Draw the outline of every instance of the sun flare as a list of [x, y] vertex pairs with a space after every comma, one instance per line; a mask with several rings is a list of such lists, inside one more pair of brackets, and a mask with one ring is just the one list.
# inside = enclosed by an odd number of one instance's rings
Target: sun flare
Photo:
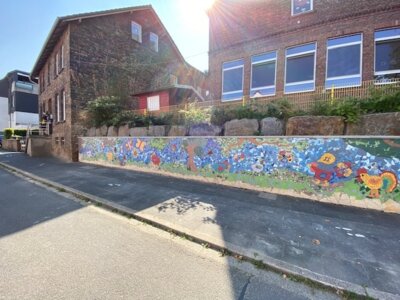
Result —
[[178, 0], [178, 4], [180, 12], [185, 21], [186, 25], [193, 29], [199, 30], [203, 28], [208, 22], [207, 14], [206, 13], [209, 8], [214, 4], [215, 0]]

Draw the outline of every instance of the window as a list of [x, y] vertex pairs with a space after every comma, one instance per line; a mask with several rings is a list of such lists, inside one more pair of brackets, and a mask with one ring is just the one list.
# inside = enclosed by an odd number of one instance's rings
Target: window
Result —
[[177, 85], [178, 83], [178, 77], [176, 75], [170, 74], [169, 75], [169, 81], [170, 85]]
[[312, 43], [287, 49], [286, 52], [286, 59], [285, 82], [285, 93], [291, 93], [313, 91], [315, 90], [315, 70], [316, 48], [316, 43]]
[[60, 122], [60, 96], [61, 95], [57, 94], [55, 96], [56, 113], [56, 121], [59, 122]]
[[381, 30], [375, 32], [375, 80], [383, 82], [392, 79], [400, 78], [400, 28], [393, 29]]
[[276, 89], [275, 85], [276, 75], [276, 61], [277, 55], [276, 51], [268, 53], [255, 56], [253, 56], [251, 60], [252, 62], [251, 84], [250, 97], [257, 97], [275, 95]]
[[308, 12], [313, 10], [313, 0], [292, 0], [292, 15], [296, 15]]
[[362, 59], [362, 35], [360, 34], [332, 39], [327, 40], [327, 65], [326, 82], [325, 86], [328, 90], [333, 87], [341, 87], [360, 86], [362, 79], [361, 71]]
[[66, 93], [64, 89], [61, 93], [61, 98], [60, 113], [60, 117], [61, 117], [60, 121], [65, 121], [66, 119]]
[[47, 68], [47, 85], [50, 85], [50, 74], [51, 70], [50, 63], [49, 61]]
[[55, 59], [55, 72], [56, 76], [58, 75], [60, 71], [59, 64], [59, 54], [57, 51]]
[[139, 42], [140, 44], [142, 41], [142, 26], [137, 23], [132, 21], [131, 24], [132, 39], [133, 39]]
[[65, 121], [66, 117], [65, 114], [65, 110], [66, 94], [64, 89], [60, 94], [56, 94], [56, 110], [57, 122], [61, 122]]
[[60, 63], [60, 72], [64, 67], [64, 45], [62, 45], [61, 48]]
[[155, 51], [156, 52], [158, 52], [159, 48], [158, 47], [158, 35], [154, 33], [151, 32], [150, 35], [150, 45], [151, 49]]
[[147, 100], [147, 109], [150, 111], [156, 111], [160, 110], [160, 98], [157, 94], [157, 96], [148, 97]]
[[239, 60], [237, 61], [223, 63], [222, 80], [223, 84], [222, 91], [222, 101], [227, 101], [238, 100], [243, 97], [243, 80], [244, 60]]

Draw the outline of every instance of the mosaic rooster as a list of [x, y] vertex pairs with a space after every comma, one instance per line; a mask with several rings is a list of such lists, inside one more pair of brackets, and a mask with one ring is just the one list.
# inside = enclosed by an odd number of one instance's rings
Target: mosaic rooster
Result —
[[357, 171], [357, 175], [358, 181], [362, 183], [370, 189], [369, 197], [374, 198], [379, 198], [380, 194], [380, 189], [390, 193], [394, 191], [397, 186], [398, 182], [396, 175], [392, 172], [388, 171], [384, 171], [379, 175], [369, 175], [367, 170], [364, 168], [362, 168]]

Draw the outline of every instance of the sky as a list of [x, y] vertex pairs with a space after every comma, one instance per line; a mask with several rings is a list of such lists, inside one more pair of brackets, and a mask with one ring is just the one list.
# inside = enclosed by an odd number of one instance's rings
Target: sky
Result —
[[14, 1], [0, 0], [0, 79], [4, 77], [9, 71], [18, 70], [30, 72], [57, 17], [60, 16], [133, 6], [146, 5], [151, 4], [177, 45], [183, 56], [190, 64], [202, 71], [208, 70], [208, 18], [205, 12], [213, 0], [33, 0], [24, 0]]

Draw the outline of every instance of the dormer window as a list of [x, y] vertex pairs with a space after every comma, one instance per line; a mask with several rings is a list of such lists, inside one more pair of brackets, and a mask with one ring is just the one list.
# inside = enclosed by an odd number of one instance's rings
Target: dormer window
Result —
[[159, 48], [158, 47], [158, 35], [154, 33], [150, 32], [150, 45], [151, 49], [155, 51], [156, 52], [158, 52]]
[[292, 14], [293, 16], [304, 13], [309, 12], [313, 10], [313, 0], [292, 0]]
[[133, 21], [132, 20], [131, 25], [132, 39], [136, 40], [137, 42], [142, 43], [142, 26], [139, 24]]

